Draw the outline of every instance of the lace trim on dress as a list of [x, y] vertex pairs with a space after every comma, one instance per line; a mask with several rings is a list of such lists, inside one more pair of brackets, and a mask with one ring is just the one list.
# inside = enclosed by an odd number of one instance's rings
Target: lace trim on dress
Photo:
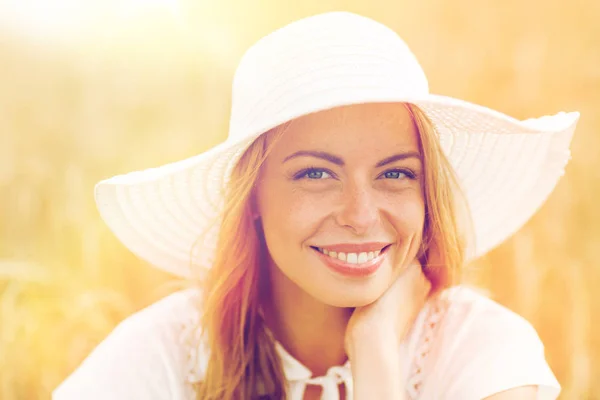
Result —
[[182, 316], [180, 330], [179, 343], [185, 351], [185, 382], [192, 387], [201, 380], [204, 373], [202, 366], [202, 358], [207, 356], [206, 350], [202, 338], [202, 333], [200, 321], [201, 314], [198, 305], [199, 296], [195, 295], [190, 298], [190, 307], [186, 309], [186, 313]]
[[414, 400], [418, 398], [420, 394], [424, 378], [424, 371], [431, 348], [440, 328], [441, 323], [447, 311], [449, 303], [447, 296], [441, 295], [432, 301], [425, 319], [423, 330], [420, 336], [413, 359], [412, 365], [407, 383], [407, 391], [410, 399]]

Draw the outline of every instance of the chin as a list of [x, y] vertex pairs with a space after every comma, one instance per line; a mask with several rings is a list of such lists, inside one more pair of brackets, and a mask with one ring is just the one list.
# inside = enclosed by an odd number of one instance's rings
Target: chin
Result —
[[377, 300], [383, 293], [382, 291], [365, 292], [361, 293], [355, 289], [353, 290], [329, 290], [321, 296], [318, 296], [318, 299], [325, 304], [336, 307], [353, 308], [365, 306], [370, 304]]

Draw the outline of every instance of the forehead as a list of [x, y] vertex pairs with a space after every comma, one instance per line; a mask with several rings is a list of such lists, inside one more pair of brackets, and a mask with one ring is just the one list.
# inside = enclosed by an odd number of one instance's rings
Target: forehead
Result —
[[333, 152], [352, 151], [362, 152], [378, 150], [392, 150], [397, 149], [418, 151], [418, 133], [408, 109], [401, 103], [373, 103], [371, 104], [362, 104], [339, 107], [307, 115], [294, 120], [282, 138], [278, 146], [279, 150], [288, 152], [297, 150], [302, 147], [319, 147]]

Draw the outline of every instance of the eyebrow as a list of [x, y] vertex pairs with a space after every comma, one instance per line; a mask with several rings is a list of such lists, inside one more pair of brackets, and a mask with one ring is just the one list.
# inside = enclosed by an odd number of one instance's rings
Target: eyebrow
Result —
[[[285, 158], [282, 163], [284, 163], [291, 159], [304, 156], [319, 158], [340, 166], [344, 166], [345, 163], [341, 157], [326, 152], [320, 151], [304, 150], [300, 150], [286, 157]], [[416, 158], [420, 160], [422, 158], [418, 152], [410, 151], [407, 152], [395, 154], [380, 161], [376, 165], [377, 168], [381, 167], [394, 162], [410, 158]]]

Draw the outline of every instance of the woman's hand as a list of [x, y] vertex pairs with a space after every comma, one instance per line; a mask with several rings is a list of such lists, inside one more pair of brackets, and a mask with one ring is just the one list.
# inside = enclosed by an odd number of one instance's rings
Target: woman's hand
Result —
[[403, 385], [405, 375], [399, 355], [400, 344], [424, 304], [432, 287], [423, 273], [420, 263], [416, 261], [401, 271], [399, 276], [379, 299], [366, 306], [355, 309], [346, 328], [345, 339], [346, 352], [351, 362], [353, 379], [353, 395], [355, 400], [360, 400], [376, 398], [395, 400], [404, 400], [406, 395]]
[[368, 305], [356, 308], [347, 325], [345, 336], [345, 346], [348, 356], [352, 362], [353, 355], [358, 347], [363, 346], [371, 347], [376, 340], [379, 345], [383, 340], [389, 350], [397, 348], [411, 326], [415, 318], [423, 306], [431, 289], [431, 285], [423, 273], [419, 262], [416, 260], [399, 273], [398, 277], [379, 299]]

